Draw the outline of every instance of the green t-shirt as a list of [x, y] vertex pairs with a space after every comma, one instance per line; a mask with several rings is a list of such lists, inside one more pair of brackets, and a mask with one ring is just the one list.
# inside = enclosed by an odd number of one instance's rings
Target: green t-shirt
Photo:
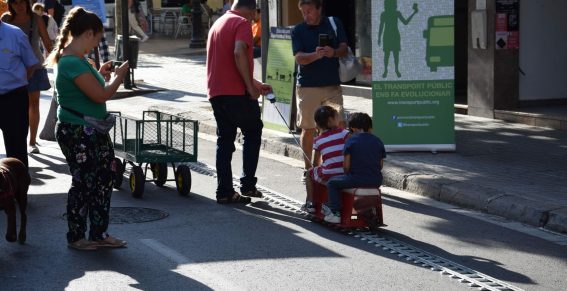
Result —
[[[103, 77], [86, 59], [75, 56], [68, 55], [60, 58], [55, 69], [55, 88], [57, 95], [58, 104], [77, 111], [85, 115], [101, 119], [105, 118], [107, 114], [105, 103], [97, 103], [93, 101], [85, 94], [81, 91], [79, 87], [75, 84], [74, 79], [79, 76], [86, 73], [93, 74], [102, 86], [106, 84]], [[59, 105], [57, 115], [59, 121], [72, 124], [82, 125], [86, 124], [82, 118], [60, 107]]]

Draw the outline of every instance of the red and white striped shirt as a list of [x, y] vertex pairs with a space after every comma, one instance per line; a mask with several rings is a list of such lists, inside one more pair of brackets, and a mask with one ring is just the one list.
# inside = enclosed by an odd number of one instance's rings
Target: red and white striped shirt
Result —
[[326, 131], [314, 139], [314, 150], [319, 151], [323, 161], [317, 174], [325, 181], [334, 176], [340, 175], [344, 174], [343, 163], [344, 157], [343, 155], [344, 145], [349, 133], [347, 130], [340, 128], [334, 128]]

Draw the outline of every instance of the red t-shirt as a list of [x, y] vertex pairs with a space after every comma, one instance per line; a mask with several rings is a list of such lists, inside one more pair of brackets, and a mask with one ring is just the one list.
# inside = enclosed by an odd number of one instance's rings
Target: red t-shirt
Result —
[[234, 53], [236, 41], [244, 41], [248, 46], [250, 76], [253, 76], [253, 42], [251, 23], [236, 11], [231, 10], [226, 13], [214, 23], [209, 32], [207, 46], [207, 81], [209, 98], [224, 95], [244, 95], [246, 91], [246, 86], [236, 66]]

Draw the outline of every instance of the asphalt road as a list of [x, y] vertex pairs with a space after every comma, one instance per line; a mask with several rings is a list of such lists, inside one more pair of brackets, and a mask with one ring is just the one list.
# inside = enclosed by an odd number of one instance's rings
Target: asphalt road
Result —
[[[109, 232], [129, 242], [128, 248], [87, 253], [68, 249], [65, 242], [66, 223], [62, 216], [65, 211], [66, 195], [70, 182], [66, 164], [56, 143], [42, 142], [42, 154], [29, 157], [33, 181], [29, 193], [29, 212], [28, 241], [25, 246], [0, 241], [0, 290], [125, 290], [130, 289], [153, 290], [317, 290], [340, 289], [367, 290], [468, 290], [467, 285], [415, 264], [359, 239], [310, 221], [295, 213], [260, 199], [249, 205], [236, 207], [216, 205], [214, 198], [216, 181], [213, 177], [193, 172], [192, 193], [187, 197], [179, 196], [172, 181], [161, 189], [148, 182], [142, 200], [130, 197], [126, 176], [121, 190], [113, 192], [112, 207], [135, 207], [152, 209], [167, 213], [167, 217], [152, 222], [111, 224]], [[386, 226], [381, 233], [526, 290], [564, 290], [567, 286], [567, 238], [555, 235], [498, 218], [468, 211], [391, 189], [385, 189], [384, 213]], [[304, 186], [299, 183], [301, 170], [297, 161], [262, 153], [258, 171], [259, 184], [299, 200], [304, 199]], [[123, 99], [110, 102], [109, 108], [133, 114], [158, 102], [179, 102], [160, 100], [161, 92], [151, 96]], [[203, 135], [199, 142], [199, 161], [214, 166], [214, 137]], [[237, 149], [233, 164], [234, 174], [239, 175], [241, 153]], [[42, 112], [47, 112], [49, 97], [42, 94]], [[148, 214], [133, 213], [125, 218], [139, 219]], [[0, 215], [0, 225], [5, 225], [5, 217]], [[179, 96], [180, 99], [201, 97]]]

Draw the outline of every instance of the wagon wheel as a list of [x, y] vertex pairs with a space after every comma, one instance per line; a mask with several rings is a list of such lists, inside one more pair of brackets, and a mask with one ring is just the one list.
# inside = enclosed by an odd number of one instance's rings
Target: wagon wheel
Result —
[[167, 179], [167, 164], [163, 163], [151, 163], [150, 166], [153, 175], [153, 179], [155, 184], [160, 187], [164, 185], [166, 183]]
[[130, 188], [132, 196], [136, 198], [141, 198], [143, 194], [144, 190], [145, 178], [144, 172], [140, 166], [133, 166], [131, 171], [129, 180], [130, 184]]
[[177, 189], [179, 194], [183, 196], [187, 196], [190, 192], [191, 188], [191, 173], [189, 167], [185, 165], [179, 165], [176, 172], [176, 177], [175, 177]]
[[119, 158], [114, 158], [113, 161], [114, 166], [113, 164], [115, 170], [113, 172], [113, 187], [116, 189], [120, 189], [121, 185], [123, 181], [123, 175], [125, 170], [125, 166]]

